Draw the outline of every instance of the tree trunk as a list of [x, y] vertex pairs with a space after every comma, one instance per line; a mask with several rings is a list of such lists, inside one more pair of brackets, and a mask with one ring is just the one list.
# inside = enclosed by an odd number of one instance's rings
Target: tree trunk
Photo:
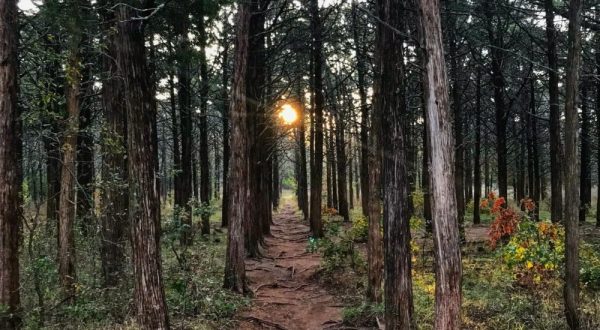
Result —
[[[79, 66], [81, 57], [80, 53], [81, 31], [77, 31], [72, 37], [66, 68], [66, 104], [68, 116], [66, 129], [62, 147], [62, 159], [61, 182], [59, 210], [58, 252], [59, 276], [64, 295], [69, 302], [73, 302], [75, 297], [75, 283], [76, 279], [75, 266], [75, 250], [74, 227], [76, 208], [75, 188], [77, 168], [76, 163], [80, 108], [81, 75]], [[74, 15], [80, 15], [79, 9], [76, 4]]]
[[[223, 193], [222, 194], [222, 212], [221, 227], [227, 227], [229, 222], [228, 206], [229, 200], [229, 185], [228, 181], [230, 169], [230, 148], [229, 113], [229, 99], [228, 94], [229, 72], [228, 68], [229, 64], [229, 39], [226, 34], [223, 41], [223, 49], [221, 87], [221, 97], [222, 107], [221, 111], [223, 131], [223, 157], [222, 180]], [[224, 32], [228, 27], [228, 20], [224, 19]]]
[[199, 124], [200, 132], [200, 153], [199, 157], [200, 169], [200, 199], [202, 211], [201, 216], [202, 223], [201, 232], [204, 235], [210, 235], [210, 213], [208, 209], [210, 205], [210, 172], [208, 141], [208, 95], [209, 90], [208, 73], [208, 67], [206, 53], [207, 35], [205, 30], [204, 13], [204, 3], [202, 3], [198, 22], [198, 26], [200, 49], [200, 74], [201, 78], [200, 99], [200, 120]]
[[192, 204], [191, 204], [193, 193], [193, 167], [192, 150], [193, 140], [191, 99], [190, 56], [191, 45], [188, 36], [190, 23], [187, 11], [188, 9], [189, 1], [185, 0], [177, 3], [176, 8], [177, 16], [174, 20], [174, 30], [177, 37], [176, 46], [178, 90], [177, 91], [179, 110], [179, 124], [181, 136], [181, 172], [178, 176], [179, 180], [176, 186], [179, 193], [175, 202], [176, 210], [181, 231], [180, 240], [181, 245], [192, 245]]
[[134, 284], [134, 303], [138, 325], [143, 328], [162, 329], [169, 329], [168, 315], [163, 286], [160, 246], [160, 198], [156, 172], [157, 157], [156, 142], [156, 107], [149, 69], [146, 60], [144, 31], [145, 21], [132, 19], [143, 14], [132, 8], [142, 5], [136, 0], [131, 6], [119, 5], [117, 14], [119, 42], [117, 48], [117, 59], [124, 86], [124, 100], [127, 116], [127, 137], [129, 196], [129, 216]]
[[464, 155], [463, 134], [462, 105], [460, 77], [461, 73], [458, 66], [456, 32], [456, 16], [451, 12], [452, 8], [458, 1], [450, 0], [452, 1], [446, 1], [448, 22], [449, 48], [448, 56], [450, 64], [450, 74], [451, 88], [450, 93], [452, 100], [451, 104], [453, 116], [453, 132], [455, 140], [455, 185], [459, 227], [461, 234], [461, 240], [464, 239], [464, 218], [466, 205], [465, 198], [464, 173]]
[[[381, 114], [381, 136], [387, 137], [383, 147], [383, 171], [382, 175], [383, 191], [384, 260], [385, 287], [384, 291], [385, 311], [385, 324], [387, 329], [405, 329], [416, 328], [413, 315], [410, 233], [410, 220], [411, 214], [409, 206], [410, 182], [406, 161], [408, 151], [405, 147], [404, 123], [407, 113], [405, 89], [405, 74], [403, 50], [403, 38], [386, 26], [379, 24], [378, 65], [379, 93], [375, 94], [377, 98], [375, 102], [376, 111]], [[402, 28], [402, 0], [384, 0], [378, 2], [380, 19], [391, 27]]]
[[565, 284], [564, 288], [565, 312], [568, 325], [572, 329], [580, 329], [579, 310], [579, 257], [578, 253], [579, 241], [579, 226], [578, 222], [579, 202], [579, 175], [577, 165], [578, 160], [577, 156], [578, 124], [577, 104], [578, 84], [581, 56], [581, 34], [580, 29], [582, 0], [571, 0], [569, 8], [568, 50], [566, 71], [565, 121], [564, 150], [565, 184], [565, 220], [565, 251], [566, 255], [565, 262]]
[[545, 0], [547, 49], [546, 53], [548, 60], [548, 74], [549, 78], [548, 82], [549, 92], [550, 122], [549, 133], [550, 131], [550, 166], [551, 188], [551, 218], [554, 223], [563, 220], [562, 194], [561, 159], [562, 150], [561, 146], [560, 125], [559, 90], [558, 85], [559, 81], [557, 47], [557, 32], [554, 23], [554, 11], [553, 0]]
[[369, 142], [368, 139], [369, 125], [368, 120], [369, 114], [367, 100], [367, 96], [365, 78], [365, 60], [366, 56], [364, 47], [359, 36], [360, 28], [358, 20], [358, 4], [356, 0], [353, 0], [352, 7], [352, 24], [354, 44], [356, 55], [358, 80], [357, 85], [360, 98], [360, 116], [361, 120], [360, 127], [360, 178], [361, 202], [363, 215], [368, 216], [369, 186], [369, 178], [368, 159], [369, 155], [368, 146]]
[[476, 87], [475, 132], [474, 171], [474, 191], [473, 224], [481, 224], [480, 211], [480, 203], [482, 195], [481, 188], [481, 137], [482, 121], [481, 114], [482, 110], [481, 105], [481, 68], [477, 67]]
[[246, 73], [248, 59], [250, 15], [250, 3], [239, 0], [238, 5], [238, 11], [236, 21], [235, 59], [231, 95], [231, 103], [229, 112], [231, 128], [231, 141], [230, 158], [231, 164], [228, 183], [230, 196], [228, 205], [229, 213], [228, 242], [227, 246], [224, 284], [225, 288], [242, 294], [246, 290], [245, 269], [244, 231], [243, 222], [248, 217], [246, 206], [247, 202], [248, 176], [248, 147], [246, 143], [247, 134]]
[[591, 150], [590, 119], [588, 104], [588, 81], [584, 80], [581, 84], [581, 110], [580, 114], [581, 118], [581, 126], [580, 169], [580, 197], [579, 220], [582, 224], [586, 221], [587, 209], [591, 207], [591, 164]]
[[340, 112], [339, 108], [336, 109], [337, 115], [337, 124], [335, 132], [335, 140], [337, 159], [337, 169], [338, 207], [339, 213], [343, 218], [345, 222], [349, 222], [349, 209], [348, 202], [347, 179], [347, 161], [345, 141], [345, 134], [344, 132], [345, 128], [344, 119]]
[[[128, 182], [128, 168], [126, 151], [127, 143], [126, 109], [123, 100], [123, 83], [119, 76], [117, 64], [114, 60], [117, 56], [117, 38], [111, 31], [115, 24], [115, 16], [113, 11], [105, 10], [102, 14], [107, 26], [103, 27], [105, 40], [107, 44], [107, 55], [102, 58], [103, 69], [109, 75], [102, 85], [102, 106], [107, 125], [108, 132], [104, 138], [111, 142], [104, 151], [103, 180], [107, 184], [102, 192], [101, 235], [102, 239], [101, 250], [101, 260], [104, 283], [106, 287], [115, 286], [123, 275], [125, 263], [125, 246], [127, 237], [128, 221], [127, 215], [128, 205], [128, 186], [124, 183]], [[120, 148], [114, 148], [114, 143]]]
[[460, 329], [461, 283], [461, 259], [457, 213], [454, 185], [454, 145], [448, 97], [448, 91], [446, 70], [444, 59], [441, 22], [437, 0], [420, 0], [420, 11], [423, 28], [426, 57], [425, 87], [429, 146], [430, 175], [430, 185], [432, 196], [436, 284], [435, 293], [435, 329]]
[[323, 227], [321, 209], [322, 189], [323, 155], [323, 145], [324, 135], [323, 128], [324, 124], [323, 111], [324, 105], [323, 80], [323, 51], [322, 28], [318, 0], [310, 0], [309, 5], [311, 28], [311, 34], [313, 43], [312, 50], [313, 72], [312, 71], [314, 100], [314, 121], [313, 125], [314, 129], [314, 160], [311, 165], [310, 186], [310, 226], [313, 235], [319, 238], [323, 236]]
[[486, 18], [486, 27], [491, 48], [490, 50], [491, 56], [491, 68], [492, 82], [494, 89], [495, 121], [496, 137], [497, 171], [499, 195], [508, 199], [507, 145], [506, 138], [507, 133], [508, 113], [505, 102], [505, 79], [503, 73], [504, 44], [500, 33], [503, 33], [494, 28], [495, 11], [497, 4], [491, 0], [485, 0], [484, 7]]
[[0, 47], [0, 56], [3, 60], [0, 66], [0, 265], [0, 306], [4, 307], [0, 315], [0, 328], [9, 330], [21, 328], [21, 320], [19, 266], [20, 220], [22, 215], [20, 194], [22, 177], [21, 166], [22, 143], [21, 138], [21, 123], [17, 98], [18, 92], [18, 42], [19, 34], [17, 0], [8, 0], [0, 3], [0, 39], [2, 47]]
[[[597, 194], [596, 227], [600, 227], [600, 142], [597, 145], [597, 162], [598, 168], [597, 172], [598, 174], [597, 187], [598, 189]], [[597, 125], [596, 127], [597, 141], [600, 141], [600, 80], [596, 78], [596, 101], [595, 99], [596, 108], [595, 112], [596, 116], [596, 121]], [[595, 64], [596, 74], [600, 76], [600, 52], [595, 52]], [[595, 42], [597, 49], [600, 49], [600, 32], [596, 32], [595, 38]]]

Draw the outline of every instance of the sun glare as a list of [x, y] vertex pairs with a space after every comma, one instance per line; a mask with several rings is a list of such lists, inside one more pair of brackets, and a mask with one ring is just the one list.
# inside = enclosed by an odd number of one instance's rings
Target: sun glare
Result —
[[290, 125], [297, 121], [298, 117], [298, 114], [296, 110], [289, 104], [284, 104], [281, 108], [281, 110], [279, 114], [279, 117], [283, 120], [286, 125]]

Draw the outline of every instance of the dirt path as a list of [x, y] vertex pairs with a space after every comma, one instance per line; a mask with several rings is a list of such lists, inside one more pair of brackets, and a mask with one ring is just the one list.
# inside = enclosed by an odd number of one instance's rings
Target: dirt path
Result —
[[250, 259], [246, 261], [247, 278], [254, 295], [251, 307], [241, 314], [239, 329], [286, 329], [293, 330], [334, 329], [340, 326], [342, 306], [315, 280], [313, 275], [318, 271], [321, 260], [319, 254], [306, 252], [309, 227], [294, 213], [295, 209], [290, 204], [286, 204], [280, 212], [274, 216], [274, 225], [270, 228], [273, 236], [266, 239], [266, 246], [265, 257], [259, 260]]

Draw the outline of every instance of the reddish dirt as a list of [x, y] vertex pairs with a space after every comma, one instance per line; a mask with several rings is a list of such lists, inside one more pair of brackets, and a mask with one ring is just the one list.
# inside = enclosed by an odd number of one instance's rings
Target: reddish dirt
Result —
[[260, 259], [246, 259], [246, 269], [250, 287], [254, 294], [251, 306], [239, 315], [239, 329], [286, 329], [290, 330], [335, 329], [341, 326], [341, 314], [343, 306], [320, 285], [314, 275], [319, 271], [321, 259], [319, 254], [306, 252], [309, 233], [309, 227], [295, 214], [295, 210], [290, 204], [286, 204], [280, 212], [274, 216], [274, 223], [271, 227], [272, 236], [266, 239], [264, 257]]

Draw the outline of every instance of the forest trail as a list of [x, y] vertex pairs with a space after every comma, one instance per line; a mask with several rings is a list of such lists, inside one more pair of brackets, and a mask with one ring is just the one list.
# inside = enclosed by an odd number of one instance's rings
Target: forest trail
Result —
[[310, 253], [306, 251], [309, 234], [309, 227], [295, 212], [295, 208], [288, 202], [273, 218], [274, 223], [271, 227], [272, 237], [266, 237], [265, 258], [259, 259], [246, 259], [246, 268], [250, 289], [255, 293], [251, 306], [240, 315], [241, 322], [238, 329], [277, 329], [296, 330], [335, 329], [341, 325], [343, 306], [319, 284], [314, 275], [319, 271], [321, 259], [319, 253]]

